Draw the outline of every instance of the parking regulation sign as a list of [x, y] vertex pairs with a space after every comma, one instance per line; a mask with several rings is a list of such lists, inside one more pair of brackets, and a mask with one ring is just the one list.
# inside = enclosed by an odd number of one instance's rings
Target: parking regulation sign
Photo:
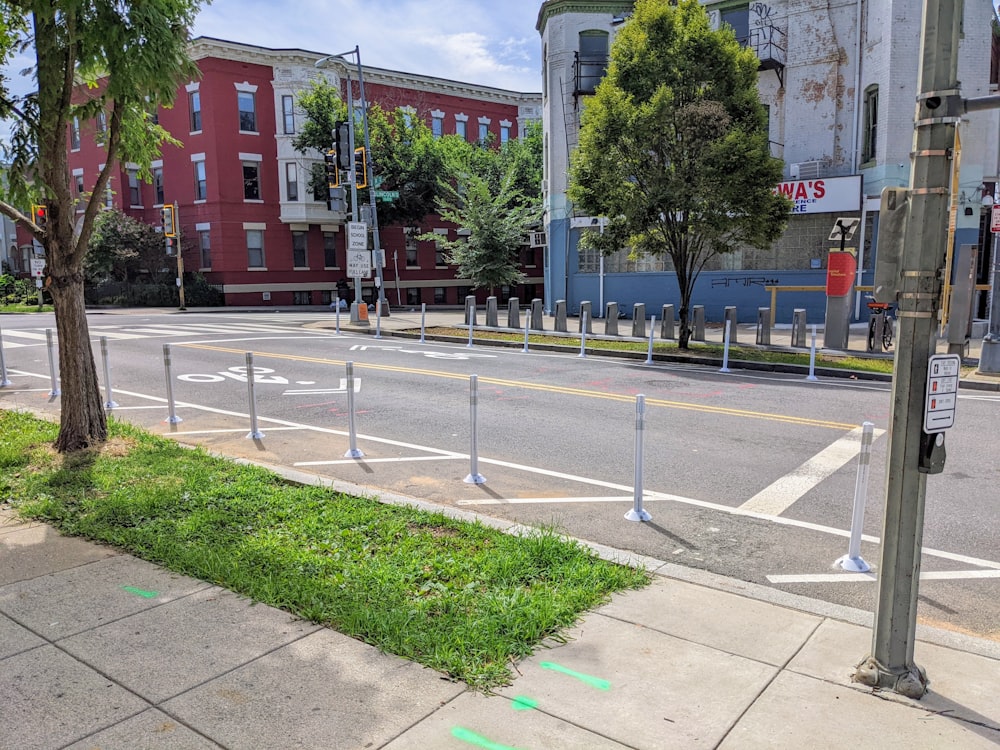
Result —
[[940, 432], [954, 425], [961, 359], [956, 353], [945, 355], [933, 355], [929, 358], [926, 397], [923, 425], [924, 432], [929, 433]]
[[1000, 232], [1000, 203], [994, 203], [991, 210], [991, 232], [995, 233]]

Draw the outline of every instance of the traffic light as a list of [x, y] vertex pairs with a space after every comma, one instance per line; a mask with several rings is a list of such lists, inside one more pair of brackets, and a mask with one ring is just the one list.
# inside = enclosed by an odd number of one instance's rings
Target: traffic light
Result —
[[44, 230], [47, 227], [48, 215], [47, 205], [43, 204], [37, 204], [31, 206], [32, 214], [32, 221], [37, 227]]
[[335, 123], [334, 134], [336, 162], [338, 169], [349, 170], [351, 166], [350, 147], [350, 134], [349, 125], [347, 122], [339, 121]]
[[337, 164], [337, 154], [335, 149], [329, 149], [324, 153], [325, 173], [328, 189], [331, 191], [338, 187], [340, 183], [340, 171]]
[[364, 147], [355, 148], [354, 157], [354, 166], [356, 187], [359, 189], [367, 187], [367, 172], [366, 153]]
[[161, 220], [164, 237], [176, 237], [177, 231], [175, 209], [174, 205], [164, 205], [161, 209]]

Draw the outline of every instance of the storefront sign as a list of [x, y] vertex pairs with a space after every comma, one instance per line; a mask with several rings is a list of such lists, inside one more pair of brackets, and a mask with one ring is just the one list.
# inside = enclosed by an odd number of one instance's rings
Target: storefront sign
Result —
[[855, 175], [846, 177], [822, 178], [811, 180], [796, 180], [779, 183], [774, 192], [789, 198], [793, 202], [791, 214], [808, 214], [850, 212], [861, 210], [861, 175]]
[[831, 251], [828, 256], [828, 264], [826, 290], [828, 297], [847, 297], [851, 292], [853, 288], [857, 266], [856, 258], [853, 252], [845, 251]]

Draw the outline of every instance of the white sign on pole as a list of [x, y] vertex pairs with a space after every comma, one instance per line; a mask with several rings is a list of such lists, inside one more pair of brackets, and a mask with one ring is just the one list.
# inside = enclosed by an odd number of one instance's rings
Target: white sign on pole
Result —
[[372, 262], [371, 253], [366, 250], [357, 250], [347, 249], [347, 271], [349, 276], [353, 278], [371, 278]]
[[929, 358], [926, 396], [923, 428], [926, 433], [940, 432], [954, 425], [961, 359], [956, 353], [945, 355], [933, 355]]
[[347, 236], [348, 242], [347, 249], [356, 251], [367, 250], [367, 225], [363, 222], [347, 222]]
[[40, 278], [43, 276], [46, 263], [45, 258], [30, 258], [30, 269], [32, 277]]
[[995, 203], [991, 209], [991, 232], [995, 233], [1000, 232], [1000, 203]]

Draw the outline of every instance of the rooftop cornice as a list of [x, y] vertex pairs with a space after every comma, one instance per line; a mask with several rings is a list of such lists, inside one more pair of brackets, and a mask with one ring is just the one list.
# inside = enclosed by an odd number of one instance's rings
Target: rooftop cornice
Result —
[[606, 0], [545, 0], [539, 10], [536, 25], [536, 30], [543, 34], [546, 22], [553, 16], [572, 13], [585, 14], [597, 14], [612, 15], [625, 13], [632, 10], [634, 3], [628, 0], [621, 0], [617, 2]]

